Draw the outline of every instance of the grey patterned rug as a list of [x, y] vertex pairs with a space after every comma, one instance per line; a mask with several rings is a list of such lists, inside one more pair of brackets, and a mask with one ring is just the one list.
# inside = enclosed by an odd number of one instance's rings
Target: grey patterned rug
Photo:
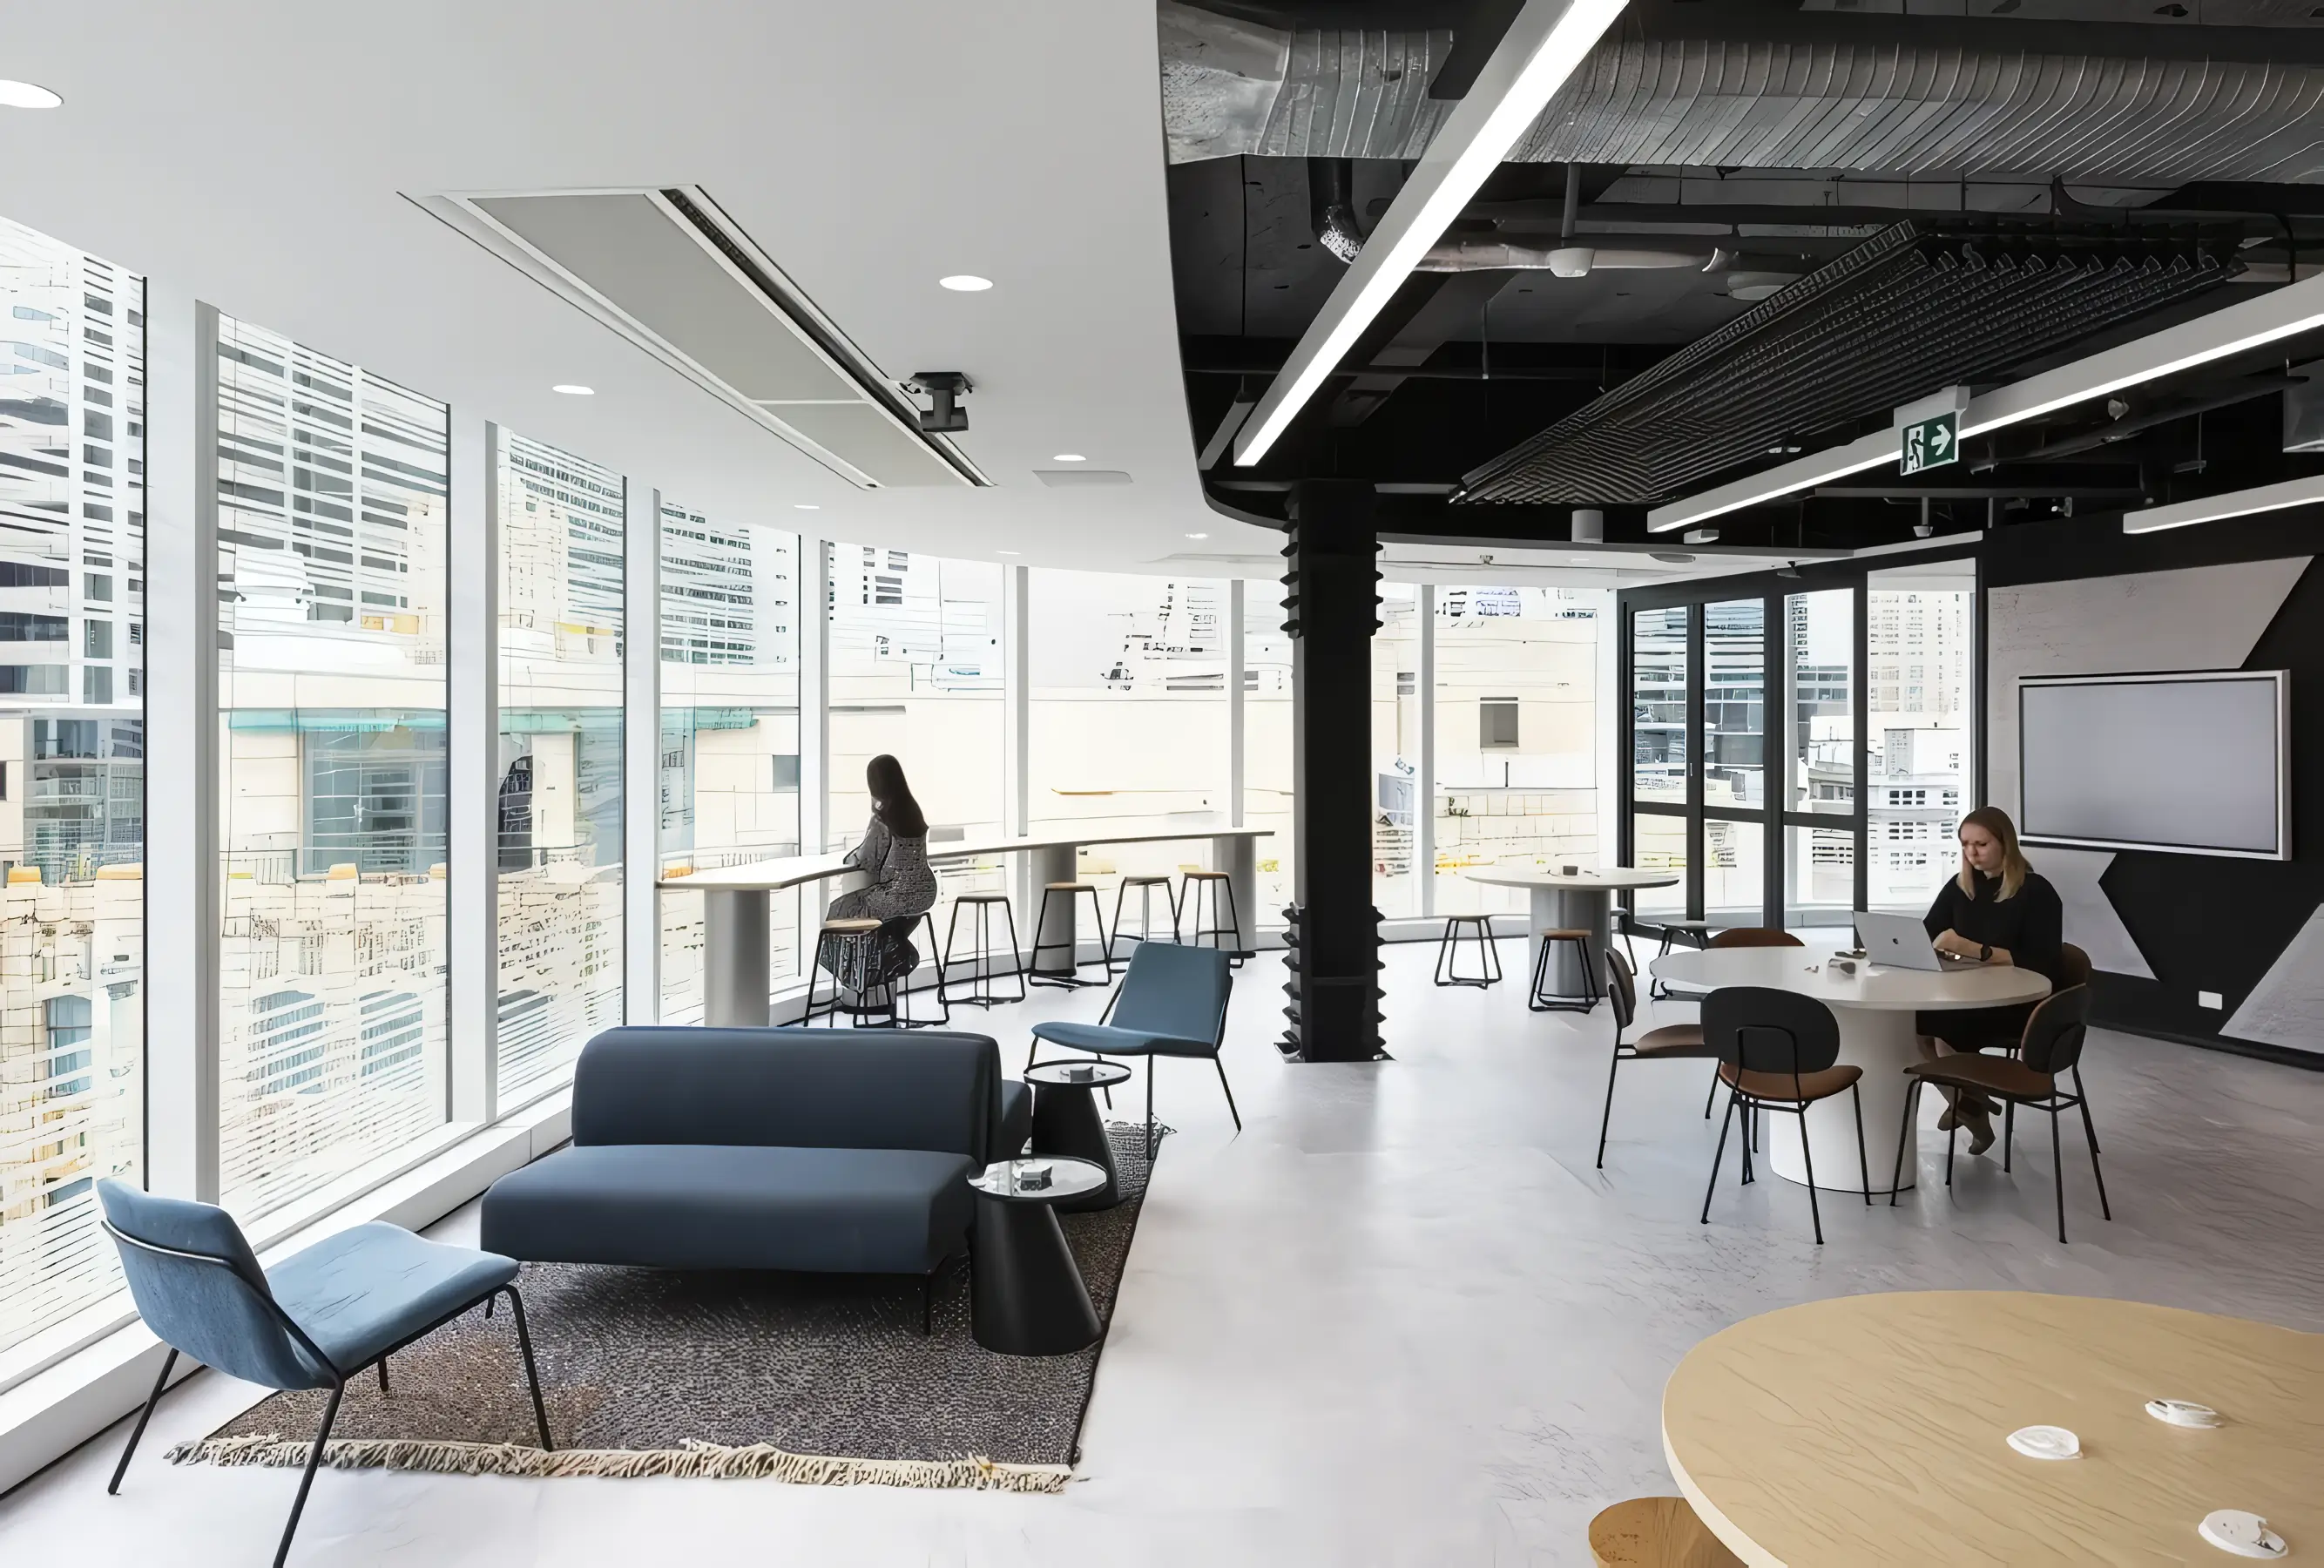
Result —
[[[368, 1372], [348, 1385], [326, 1464], [515, 1475], [689, 1475], [1055, 1492], [1066, 1483], [1103, 1342], [1069, 1357], [1024, 1358], [985, 1351], [971, 1335], [968, 1268], [957, 1264], [938, 1282], [932, 1336], [920, 1335], [918, 1282], [896, 1277], [668, 1272], [559, 1264], [527, 1264], [520, 1279], [557, 1453], [539, 1450], [512, 1323], [475, 1310], [392, 1358], [388, 1396]], [[1059, 1217], [1102, 1322], [1110, 1323], [1149, 1174], [1140, 1129], [1111, 1128], [1125, 1199], [1112, 1210]], [[271, 1397], [208, 1437], [171, 1451], [174, 1460], [229, 1464], [303, 1465], [327, 1395], [309, 1390]]]

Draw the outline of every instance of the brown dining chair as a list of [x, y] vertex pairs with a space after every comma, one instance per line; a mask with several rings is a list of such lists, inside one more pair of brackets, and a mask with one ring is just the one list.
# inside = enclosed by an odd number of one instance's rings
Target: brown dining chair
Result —
[[[2094, 967], [2086, 951], [2072, 944], [2061, 944], [2055, 989], [2059, 991], [2090, 985]], [[2005, 1104], [2004, 1171], [2010, 1169], [2014, 1155], [2014, 1104]], [[2071, 1070], [2074, 1093], [2088, 1102], [2078, 1059]], [[2010, 1044], [2004, 1054], [2015, 1056], [2023, 1049], [2022, 1041]]]
[[[1893, 1207], [1905, 1151], [1911, 1144], [1920, 1087], [1927, 1084], [1984, 1093], [2013, 1108], [2019, 1102], [2051, 1115], [2059, 1240], [2067, 1242], [2060, 1116], [2068, 1109], [2079, 1110], [2084, 1126], [2103, 1216], [2110, 1222], [2111, 1214], [2098, 1159], [2099, 1150], [2087, 1102], [2080, 1093], [2061, 1093], [2059, 1078], [2076, 1066], [2086, 1038], [2090, 991], [2086, 985], [2057, 991], [2039, 1004], [2029, 1018], [2016, 1056], [1983, 1053], [1954, 1054], [1906, 1067], [1913, 1081], [1907, 1093], [1891, 1198]], [[1947, 1186], [1951, 1186], [1957, 1128], [1948, 1137]]]
[[1706, 946], [1711, 949], [1757, 947], [1800, 947], [1804, 945], [1801, 939], [1785, 931], [1764, 927], [1738, 927], [1723, 930], [1709, 939]]
[[1741, 1568], [1742, 1561], [1712, 1535], [1683, 1497], [1655, 1497], [1627, 1499], [1600, 1511], [1590, 1523], [1589, 1540], [1595, 1568]]
[[1823, 1244], [1806, 1118], [1812, 1106], [1847, 1092], [1854, 1102], [1864, 1203], [1870, 1205], [1868, 1162], [1864, 1140], [1859, 1087], [1861, 1067], [1839, 1064], [1839, 1025], [1830, 1008], [1813, 997], [1772, 988], [1740, 986], [1713, 990], [1703, 1003], [1703, 1034], [1720, 1059], [1720, 1080], [1729, 1088], [1729, 1100], [1700, 1221], [1706, 1225], [1729, 1129], [1742, 1118], [1744, 1181], [1752, 1179], [1748, 1140], [1758, 1112], [1765, 1111], [1798, 1116], [1816, 1243]]
[[[1700, 1024], [1668, 1025], [1650, 1030], [1631, 1043], [1623, 1038], [1637, 1019], [1637, 995], [1634, 973], [1624, 955], [1609, 947], [1606, 952], [1609, 998], [1615, 1024], [1612, 1053], [1596, 1165], [1602, 1168], [1616, 1079], [1622, 1063], [1636, 1060], [1716, 1059], [1716, 1053], [1707, 1045]], [[1714, 1075], [1713, 1094], [1719, 1082]]]

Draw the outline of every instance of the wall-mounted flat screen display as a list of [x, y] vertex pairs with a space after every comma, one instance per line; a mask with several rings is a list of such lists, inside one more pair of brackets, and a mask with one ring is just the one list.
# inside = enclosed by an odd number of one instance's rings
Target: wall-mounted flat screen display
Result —
[[2290, 859], [2286, 671], [2224, 671], [2170, 674], [2026, 678], [2020, 681], [2020, 832], [2027, 842], [2077, 846], [2148, 850], [2249, 858]]

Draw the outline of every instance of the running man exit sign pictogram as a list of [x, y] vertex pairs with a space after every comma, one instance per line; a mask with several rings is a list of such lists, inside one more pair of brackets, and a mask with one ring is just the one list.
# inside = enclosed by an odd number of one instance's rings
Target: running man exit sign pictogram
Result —
[[1908, 475], [1957, 461], [1959, 453], [1959, 412], [1948, 411], [1901, 427], [1900, 475]]

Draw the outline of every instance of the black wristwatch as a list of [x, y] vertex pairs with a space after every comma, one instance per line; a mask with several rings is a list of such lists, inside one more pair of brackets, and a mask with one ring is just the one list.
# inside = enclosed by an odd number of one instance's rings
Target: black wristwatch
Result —
[[1979, 950], [1979, 961], [1989, 963], [1993, 950], [1991, 944], [1981, 944]]

